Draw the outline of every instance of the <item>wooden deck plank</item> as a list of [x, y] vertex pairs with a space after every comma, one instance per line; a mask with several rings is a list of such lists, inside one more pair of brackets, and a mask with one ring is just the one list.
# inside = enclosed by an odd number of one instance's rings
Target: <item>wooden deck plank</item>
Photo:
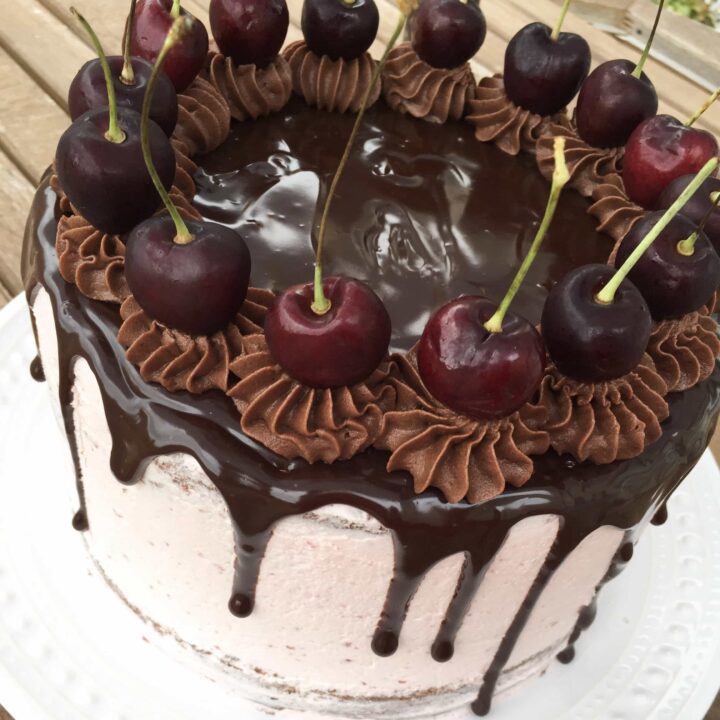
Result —
[[0, 175], [4, 179], [0, 186], [0, 241], [0, 284], [10, 296], [20, 292], [22, 285], [20, 274], [20, 262], [22, 239], [27, 216], [34, 192], [34, 187], [5, 153], [0, 152]]
[[0, 49], [0, 147], [20, 169], [31, 182], [37, 183], [54, 154], [58, 138], [70, 122], [67, 115], [4, 50]]
[[37, 82], [62, 108], [67, 108], [67, 94], [70, 83], [81, 65], [93, 56], [91, 49], [77, 37], [71, 29], [36, 0], [26, 0], [22, 2], [4, 3], [2, 21], [0, 25], [0, 44]]

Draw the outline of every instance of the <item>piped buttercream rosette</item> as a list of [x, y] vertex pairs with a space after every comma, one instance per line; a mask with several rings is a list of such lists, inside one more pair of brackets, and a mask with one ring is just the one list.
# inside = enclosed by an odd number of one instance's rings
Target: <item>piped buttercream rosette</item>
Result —
[[239, 380], [227, 391], [241, 413], [241, 426], [244, 432], [274, 452], [288, 459], [301, 458], [310, 463], [321, 461], [327, 463], [348, 459], [371, 446], [377, 438], [384, 414], [395, 407], [396, 390], [391, 378], [395, 371], [395, 364], [387, 359], [364, 381], [353, 386], [325, 389], [308, 388], [292, 378], [273, 360], [264, 335], [258, 333], [244, 339], [244, 353], [231, 362], [230, 371]]
[[[306, 104], [331, 112], [358, 112], [365, 94], [370, 86], [376, 63], [368, 52], [364, 53], [359, 57], [351, 60], [341, 58], [334, 60], [326, 56], [318, 56], [309, 49], [304, 41], [298, 41], [291, 44], [283, 51], [283, 55], [289, 66], [291, 74], [293, 91], [305, 99]], [[378, 79], [368, 98], [368, 107], [374, 104], [380, 96], [381, 84]]]
[[492, 142], [507, 154], [516, 155], [522, 151], [535, 152], [537, 142], [541, 135], [552, 125], [559, 127], [569, 126], [569, 120], [564, 111], [548, 117], [540, 116], [513, 103], [507, 95], [502, 77], [500, 74], [484, 78], [478, 83], [473, 95], [468, 104], [467, 119], [475, 128], [475, 137], [482, 142]]
[[160, 385], [170, 392], [183, 390], [196, 394], [212, 390], [226, 391], [229, 383], [229, 370], [231, 363], [245, 352], [244, 338], [261, 331], [265, 315], [274, 298], [271, 292], [250, 287], [246, 299], [233, 321], [225, 329], [210, 336], [198, 336], [169, 328], [151, 318], [139, 305], [133, 296], [128, 297], [122, 305], [120, 311], [122, 322], [118, 332], [118, 341], [126, 350], [126, 358], [138, 368], [143, 379]]
[[383, 94], [386, 101], [393, 110], [409, 114], [415, 117], [442, 124], [449, 119], [457, 120], [464, 116], [468, 102], [473, 96], [476, 84], [470, 65], [466, 63], [456, 68], [448, 69], [434, 68], [420, 58], [409, 43], [403, 43], [392, 50], [389, 55], [383, 73]]
[[578, 382], [561, 374], [554, 365], [550, 365], [543, 380], [537, 401], [524, 407], [519, 413], [530, 428], [547, 431], [552, 448], [560, 454], [571, 454], [576, 460], [604, 464], [635, 457], [641, 454], [646, 446], [657, 440], [662, 434], [661, 422], [669, 416], [669, 407], [664, 398], [668, 389], [647, 353], [635, 370], [618, 379], [597, 383]]
[[533, 462], [530, 456], [546, 452], [549, 445], [547, 432], [530, 428], [517, 413], [503, 419], [483, 421], [457, 414], [434, 399], [422, 382], [416, 366], [415, 354], [412, 350], [408, 355], [394, 358], [401, 372], [392, 378], [397, 390], [397, 407], [385, 415], [382, 429], [375, 446], [392, 452], [387, 467], [388, 471], [405, 470], [413, 476], [415, 491], [421, 493], [431, 486], [439, 489], [451, 503], [465, 499], [472, 503], [482, 503], [502, 493], [507, 484], [519, 487], [527, 482], [533, 471]]

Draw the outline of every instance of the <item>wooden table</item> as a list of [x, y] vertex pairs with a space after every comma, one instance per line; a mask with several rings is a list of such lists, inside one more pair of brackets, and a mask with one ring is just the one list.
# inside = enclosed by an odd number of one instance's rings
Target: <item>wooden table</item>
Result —
[[[0, 31], [0, 207], [0, 308], [21, 290], [19, 266], [23, 229], [34, 189], [53, 156], [58, 138], [68, 124], [66, 95], [71, 80], [81, 65], [93, 56], [90, 46], [70, 14], [65, 0], [16, 0], [4, 3]], [[506, 43], [518, 29], [532, 20], [540, 19], [553, 26], [558, 6], [550, 0], [483, 0], [483, 7], [489, 23], [488, 37], [474, 64], [478, 76], [501, 71]], [[685, 118], [706, 98], [708, 91], [682, 74], [651, 58], [646, 70], [657, 86], [661, 97], [660, 110]], [[128, 0], [76, 0], [93, 25], [108, 52], [118, 54]], [[595, 64], [616, 57], [638, 58], [638, 52], [613, 36], [596, 28], [571, 12], [565, 29], [581, 33], [591, 44]], [[396, 22], [397, 12], [388, 0], [378, 0], [382, 18], [379, 38], [373, 51], [377, 55]], [[719, 102], [697, 123], [720, 136], [720, 106]], [[288, 40], [301, 37], [298, 25], [302, 0], [289, 0], [292, 22]], [[183, 4], [207, 24], [207, 0], [185, 0]], [[585, 8], [596, 3], [626, 9], [634, 0], [583, 0], [580, 4]], [[720, 699], [707, 719], [720, 720]], [[0, 707], [0, 720], [11, 719]], [[717, 436], [713, 448], [720, 451], [720, 442]], [[693, 33], [689, 22], [686, 32]], [[712, 81], [720, 85], [720, 77]]]

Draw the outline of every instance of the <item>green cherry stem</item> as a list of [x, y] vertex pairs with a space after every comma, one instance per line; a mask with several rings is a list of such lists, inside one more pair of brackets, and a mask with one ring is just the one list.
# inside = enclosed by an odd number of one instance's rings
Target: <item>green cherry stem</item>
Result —
[[714, 158], [707, 162], [687, 187], [643, 239], [609, 281], [596, 296], [596, 301], [602, 304], [610, 304], [614, 301], [615, 293], [640, 258], [679, 212], [689, 199], [699, 188], [702, 184], [718, 167], [718, 159]]
[[174, 240], [177, 244], [184, 245], [188, 244], [194, 239], [185, 222], [165, 189], [154, 165], [151, 152], [149, 136], [150, 109], [156, 82], [168, 53], [175, 44], [187, 34], [192, 27], [193, 23], [191, 17], [185, 16], [175, 20], [168, 33], [154, 65], [144, 97], [141, 116], [141, 144], [143, 157], [153, 183], [176, 227], [176, 234]]
[[105, 136], [108, 141], [119, 144], [125, 141], [126, 135], [118, 124], [116, 95], [111, 71], [103, 48], [97, 36], [85, 18], [72, 6], [70, 10], [80, 23], [88, 35], [98, 57], [103, 71], [107, 88], [108, 102], [109, 126]]
[[649, 57], [651, 48], [654, 40], [664, 6], [665, 0], [660, 0], [658, 8], [652, 29], [640, 59], [632, 74], [634, 77], [639, 79], [642, 75], [644, 67]]
[[713, 204], [708, 210], [702, 219], [697, 229], [687, 238], [679, 242], [676, 249], [681, 254], [688, 257], [694, 255], [695, 244], [700, 234], [704, 229], [707, 223], [715, 211], [720, 205], [720, 192], [715, 192], [710, 195], [710, 199]]
[[551, 34], [551, 39], [556, 42], [558, 39], [567, 14], [572, 0], [564, 0], [560, 15], [554, 28]]
[[370, 81], [361, 101], [352, 130], [339, 163], [332, 180], [324, 205], [318, 229], [314, 281], [314, 299], [311, 308], [316, 315], [325, 315], [331, 308], [331, 303], [326, 297], [323, 286], [322, 258], [330, 207], [346, 165], [350, 156], [351, 150], [361, 125], [369, 100], [372, 91], [378, 82], [390, 53], [404, 29], [409, 13], [404, 10], [379, 62], [375, 66]]
[[484, 326], [488, 332], [501, 333], [505, 316], [537, 255], [553, 219], [561, 193], [570, 178], [565, 158], [565, 137], [556, 137], [554, 143], [554, 155], [555, 165], [550, 193], [544, 216], [538, 229], [532, 244], [525, 258], [497, 310]]
[[685, 124], [689, 127], [692, 127], [697, 120], [717, 101], [720, 96], [720, 87], [714, 91], [698, 110], [689, 118]]
[[173, 0], [172, 7], [170, 13], [171, 17], [175, 19], [179, 18], [181, 13], [181, 0]]
[[123, 45], [123, 56], [124, 58], [123, 67], [120, 79], [125, 85], [131, 86], [135, 84], [135, 75], [132, 63], [131, 52], [131, 44], [133, 27], [136, 5], [136, 0], [131, 0], [130, 10], [126, 21]]

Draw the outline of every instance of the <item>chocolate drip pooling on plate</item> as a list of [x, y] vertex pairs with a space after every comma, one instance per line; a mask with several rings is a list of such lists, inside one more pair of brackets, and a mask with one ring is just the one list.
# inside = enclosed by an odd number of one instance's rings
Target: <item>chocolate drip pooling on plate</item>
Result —
[[[72, 404], [73, 366], [76, 358], [85, 358], [98, 380], [112, 441], [111, 468], [120, 482], [135, 483], [152, 458], [179, 451], [195, 458], [226, 501], [236, 534], [238, 558], [231, 603], [235, 614], [251, 613], [262, 560], [274, 527], [282, 519], [334, 504], [346, 504], [371, 515], [391, 532], [395, 549], [395, 568], [374, 645], [388, 652], [401, 638], [405, 612], [420, 581], [434, 564], [461, 552], [466, 558], [465, 569], [432, 649], [437, 660], [452, 656], [454, 639], [486, 568], [517, 521], [547, 513], [561, 517], [561, 528], [552, 551], [487, 670], [475, 710], [486, 711], [498, 679], [548, 580], [581, 540], [603, 525], [613, 525], [634, 534], [652, 517], [700, 457], [713, 430], [720, 405], [720, 372], [687, 392], [669, 396], [671, 413], [661, 438], [636, 459], [602, 466], [577, 464], [552, 452], [535, 459], [535, 472], [523, 488], [511, 488], [484, 504], [446, 503], [434, 489], [416, 496], [408, 474], [386, 472], [387, 453], [372, 449], [333, 465], [286, 462], [243, 434], [232, 401], [222, 393], [170, 393], [143, 380], [116, 339], [120, 319], [116, 306], [90, 300], [60, 278], [54, 247], [56, 230], [55, 195], [45, 180], [38, 191], [29, 223], [24, 272], [29, 300], [38, 282], [48, 292], [54, 309], [59, 348], [60, 400], [77, 470]], [[529, 158], [510, 158], [494, 147], [475, 142], [469, 124], [452, 123], [448, 132], [391, 112], [380, 104], [371, 110], [332, 214], [327, 265], [370, 282], [386, 299], [396, 329], [395, 348], [407, 348], [415, 342], [424, 314], [416, 298], [428, 297], [428, 310], [463, 291], [485, 292], [498, 300], [529, 242], [545, 205], [547, 189]], [[313, 257], [309, 233], [317, 199], [332, 172], [332, 158], [347, 136], [346, 118], [310, 110], [295, 103], [295, 109], [233, 130], [222, 152], [199, 161], [197, 206], [204, 216], [241, 229], [254, 250], [254, 286], [276, 289], [310, 277]], [[518, 298], [518, 310], [536, 321], [549, 288], [573, 266], [607, 255], [609, 243], [592, 232], [584, 200], [571, 194], [566, 195], [527, 289]], [[269, 241], [279, 215], [288, 230], [281, 253]], [[364, 203], [347, 189], [355, 187], [362, 176], [367, 188]], [[502, 202], [512, 187], [513, 205]], [[437, 241], [452, 236], [456, 243]], [[347, 240], [346, 227], [356, 234]]]

